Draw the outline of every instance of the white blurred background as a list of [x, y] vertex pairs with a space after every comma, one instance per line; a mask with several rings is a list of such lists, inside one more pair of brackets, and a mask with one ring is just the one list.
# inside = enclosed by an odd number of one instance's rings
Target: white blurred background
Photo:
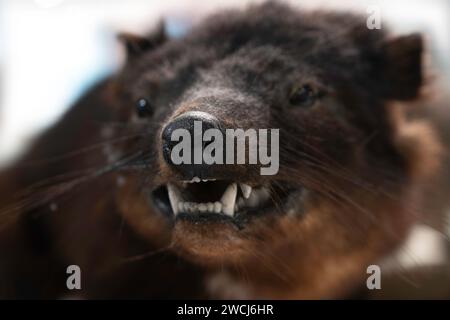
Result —
[[[164, 16], [169, 34], [176, 37], [181, 35], [194, 23], [206, 14], [224, 7], [236, 7], [262, 1], [222, 0], [199, 1], [195, 0], [48, 0], [0, 0], [0, 166], [21, 152], [36, 134], [55, 121], [90, 85], [118, 69], [123, 61], [123, 53], [114, 36], [120, 31], [142, 33], [150, 29]], [[429, 51], [434, 62], [435, 69], [439, 70], [442, 82], [450, 84], [450, 4], [448, 0], [304, 0], [289, 0], [293, 4], [307, 8], [328, 8], [365, 13], [369, 5], [378, 5], [381, 10], [382, 26], [389, 24], [397, 34], [419, 31], [426, 36]], [[442, 259], [445, 252], [440, 234], [433, 234], [424, 226], [414, 231], [416, 235], [410, 242], [412, 248], [406, 251], [414, 252], [414, 258], [433, 262]]]
[[[35, 134], [57, 119], [85, 89], [120, 66], [123, 56], [115, 37], [118, 31], [126, 31], [142, 33], [149, 29], [162, 17], [166, 18], [169, 34], [179, 36], [193, 23], [208, 13], [220, 8], [241, 6], [260, 1], [224, 0], [197, 1], [191, 0], [53, 0], [0, 0], [0, 164], [5, 162], [21, 151]], [[288, 1], [305, 8], [329, 8], [358, 11], [365, 14], [369, 5], [378, 5], [381, 9], [382, 24], [387, 23], [400, 33], [420, 31], [428, 36], [435, 63], [449, 75], [449, 65], [450, 41], [449, 33], [450, 27], [449, 11], [450, 5], [448, 0], [387, 0], [383, 1], [349, 0], [322, 1], [318, 0]]]

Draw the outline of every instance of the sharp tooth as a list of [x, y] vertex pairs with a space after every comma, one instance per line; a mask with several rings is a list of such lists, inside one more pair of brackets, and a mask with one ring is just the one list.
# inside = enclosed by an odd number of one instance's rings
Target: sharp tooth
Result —
[[250, 199], [245, 200], [245, 205], [251, 207], [256, 207], [267, 201], [270, 197], [270, 191], [266, 188], [262, 188], [258, 189], [254, 189], [249, 198]]
[[173, 211], [175, 215], [179, 212], [179, 207], [178, 203], [182, 201], [182, 198], [180, 192], [177, 187], [171, 184], [168, 184], [167, 186], [170, 203]]
[[237, 193], [237, 183], [233, 183], [228, 186], [223, 195], [221, 199], [223, 213], [230, 216], [233, 216], [234, 212], [234, 207], [236, 199]]
[[252, 191], [252, 187], [246, 184], [242, 183], [240, 183], [240, 187], [242, 192], [245, 199], [248, 199], [249, 198]]

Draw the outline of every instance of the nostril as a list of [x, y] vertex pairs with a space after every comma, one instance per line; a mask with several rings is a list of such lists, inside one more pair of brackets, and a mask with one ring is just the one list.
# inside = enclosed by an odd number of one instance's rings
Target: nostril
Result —
[[[176, 140], [172, 140], [172, 135], [175, 130], [179, 129], [183, 129], [189, 132], [191, 140], [190, 144], [193, 152], [194, 144], [194, 137], [200, 133], [202, 137], [205, 131], [212, 128], [220, 129], [221, 128], [219, 120], [209, 113], [198, 111], [189, 111], [178, 116], [165, 126], [162, 132], [162, 152], [164, 160], [170, 165], [174, 165], [171, 158], [172, 149], [180, 142]], [[190, 174], [193, 170], [192, 166], [179, 165], [178, 168], [183, 171], [189, 170]], [[195, 132], [195, 124], [197, 121], [201, 121], [201, 132]], [[203, 149], [213, 141], [202, 141], [202, 145]], [[191, 159], [191, 164], [193, 164], [193, 159]], [[190, 156], [194, 155], [192, 151]]]

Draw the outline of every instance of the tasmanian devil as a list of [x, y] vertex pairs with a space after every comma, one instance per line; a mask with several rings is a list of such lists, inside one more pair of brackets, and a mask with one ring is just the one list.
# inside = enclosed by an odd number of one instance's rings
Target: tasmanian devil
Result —
[[[129, 55], [122, 69], [94, 87], [71, 108], [60, 121], [37, 139], [28, 152], [4, 171], [1, 177], [0, 297], [59, 298], [73, 295], [89, 298], [330, 298], [351, 296], [366, 285], [367, 268], [389, 254], [403, 242], [411, 227], [420, 216], [422, 187], [438, 168], [439, 143], [425, 121], [409, 121], [404, 115], [408, 102], [419, 98], [423, 83], [422, 40], [419, 34], [394, 37], [385, 29], [368, 30], [365, 16], [344, 13], [299, 11], [284, 5], [271, 2], [241, 10], [229, 10], [209, 17], [183, 37], [174, 39], [167, 36], [162, 25], [145, 37], [126, 34], [120, 36]], [[279, 129], [279, 170], [274, 175], [261, 175], [260, 165], [245, 163], [221, 164], [175, 164], [170, 152], [176, 147], [170, 136], [177, 128], [192, 134], [195, 122], [200, 122], [204, 129]], [[81, 271], [81, 290], [67, 289], [67, 267], [77, 265]]]

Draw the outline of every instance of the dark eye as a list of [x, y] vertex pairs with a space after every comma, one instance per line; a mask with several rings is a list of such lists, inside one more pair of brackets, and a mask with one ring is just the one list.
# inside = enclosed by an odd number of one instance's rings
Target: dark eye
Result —
[[301, 107], [308, 107], [313, 105], [316, 100], [317, 96], [316, 92], [315, 91], [310, 85], [306, 84], [307, 85], [302, 85], [298, 87], [294, 87], [290, 94], [289, 101], [291, 105]]
[[148, 99], [144, 98], [140, 98], [136, 103], [136, 107], [137, 111], [139, 117], [147, 117], [152, 115], [153, 111], [153, 109]]

